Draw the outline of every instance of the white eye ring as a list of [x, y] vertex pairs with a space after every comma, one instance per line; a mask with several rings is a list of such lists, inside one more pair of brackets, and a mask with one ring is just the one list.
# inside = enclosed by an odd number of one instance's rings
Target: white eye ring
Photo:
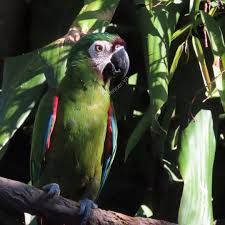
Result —
[[97, 44], [96, 44], [94, 48], [96, 52], [102, 52], [104, 48], [103, 45]]

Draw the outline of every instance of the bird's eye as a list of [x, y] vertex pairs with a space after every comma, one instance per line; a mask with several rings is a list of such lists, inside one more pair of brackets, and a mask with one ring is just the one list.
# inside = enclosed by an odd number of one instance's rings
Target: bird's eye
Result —
[[115, 45], [115, 49], [117, 49], [122, 45], [117, 44]]
[[95, 51], [98, 52], [102, 52], [103, 50], [103, 46], [99, 44], [95, 45]]

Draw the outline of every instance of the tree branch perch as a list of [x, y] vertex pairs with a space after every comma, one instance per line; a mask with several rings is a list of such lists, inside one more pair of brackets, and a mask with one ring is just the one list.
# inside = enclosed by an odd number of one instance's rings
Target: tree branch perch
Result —
[[[40, 215], [44, 216], [48, 218], [54, 218], [58, 222], [73, 224], [80, 224], [79, 208], [79, 204], [78, 203], [65, 198], [61, 196], [50, 198], [41, 190], [37, 188], [24, 184], [20, 182], [0, 177], [0, 209], [9, 212], [23, 213], [26, 212], [31, 214]], [[103, 210], [98, 208], [91, 211], [91, 215], [87, 224], [88, 225], [177, 225], [175, 224], [160, 220], [149, 219], [149, 218], [132, 217], [116, 212]]]

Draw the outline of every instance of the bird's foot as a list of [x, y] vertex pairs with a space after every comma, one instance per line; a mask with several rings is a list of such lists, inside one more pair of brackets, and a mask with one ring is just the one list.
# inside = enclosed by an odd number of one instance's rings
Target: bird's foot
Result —
[[56, 183], [51, 183], [49, 184], [48, 184], [42, 187], [42, 189], [43, 189], [45, 193], [47, 193], [50, 198], [53, 198], [55, 196], [59, 196], [60, 194], [60, 188], [58, 184]]
[[95, 202], [89, 199], [84, 199], [79, 201], [80, 205], [80, 211], [79, 213], [81, 217], [81, 225], [86, 225], [88, 219], [90, 215], [91, 209], [98, 208], [97, 204], [93, 203]]

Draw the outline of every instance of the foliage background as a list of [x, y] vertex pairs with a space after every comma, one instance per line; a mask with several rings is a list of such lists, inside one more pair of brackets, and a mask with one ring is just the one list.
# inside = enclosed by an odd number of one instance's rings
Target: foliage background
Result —
[[[127, 43], [127, 47], [131, 62], [128, 84], [126, 82], [112, 94], [116, 106], [119, 129], [118, 149], [115, 161], [107, 183], [100, 198], [100, 207], [116, 210], [133, 216], [143, 204], [148, 206], [153, 212], [153, 217], [188, 225], [192, 224], [206, 225], [211, 223], [212, 218], [210, 214], [211, 200], [207, 204], [209, 208], [204, 212], [200, 213], [206, 204], [200, 197], [199, 184], [192, 180], [185, 192], [187, 196], [184, 205], [180, 204], [183, 190], [182, 178], [186, 178], [182, 171], [193, 169], [195, 175], [199, 170], [206, 174], [207, 190], [212, 188], [213, 220], [218, 220], [218, 224], [223, 224], [225, 217], [225, 203], [224, 136], [225, 129], [223, 104], [223, 75], [220, 74], [222, 86], [220, 97], [217, 92], [219, 79], [214, 78], [212, 65], [215, 61], [215, 55], [223, 59], [224, 52], [224, 42], [220, 40], [220, 33], [213, 30], [213, 26], [208, 26], [209, 37], [214, 32], [218, 38], [213, 37], [208, 41], [209, 47], [205, 47], [206, 34], [202, 21], [200, 10], [204, 10], [207, 2], [193, 1], [142, 1], [120, 0], [110, 25], [106, 31], [119, 33]], [[0, 1], [0, 69], [2, 78], [5, 57], [20, 55], [42, 47], [65, 35], [83, 6], [83, 1], [61, 0], [34, 0], [30, 1], [16, 0]], [[25, 182], [29, 182], [29, 156], [32, 127], [36, 108], [34, 108], [31, 114], [22, 126], [11, 139], [6, 153], [0, 161], [0, 175], [6, 177]], [[213, 16], [217, 25], [225, 32], [224, 8], [219, 6], [217, 1], [211, 1], [212, 7], [217, 10]], [[193, 125], [193, 118], [202, 108], [211, 111], [202, 111], [198, 116], [200, 122]], [[181, 215], [182, 209], [192, 212], [184, 222]], [[121, 84], [119, 80], [112, 85], [112, 91]], [[208, 89], [212, 94], [206, 101], [205, 93]], [[216, 152], [214, 161], [214, 135], [216, 142]], [[188, 153], [182, 161], [181, 151]], [[196, 50], [200, 41], [203, 51]], [[202, 217], [193, 219], [194, 214], [198, 214]], [[204, 149], [209, 150], [204, 159]], [[212, 186], [209, 182], [213, 171]], [[124, 157], [130, 154], [125, 163]], [[177, 30], [178, 38], [173, 34]], [[167, 100], [167, 86], [169, 82], [168, 95]], [[204, 218], [208, 218], [206, 222], [202, 222]], [[12, 76], [17, 76], [16, 71]], [[143, 216], [143, 211], [138, 211]], [[223, 49], [216, 52], [215, 49]], [[202, 143], [208, 146], [204, 148]], [[165, 101], [166, 103], [159, 112]], [[188, 147], [190, 140], [192, 144]], [[198, 153], [198, 149], [203, 149]]]

